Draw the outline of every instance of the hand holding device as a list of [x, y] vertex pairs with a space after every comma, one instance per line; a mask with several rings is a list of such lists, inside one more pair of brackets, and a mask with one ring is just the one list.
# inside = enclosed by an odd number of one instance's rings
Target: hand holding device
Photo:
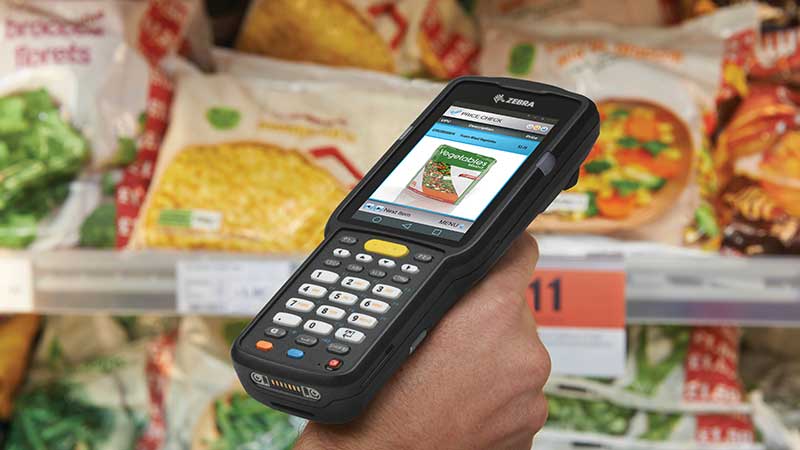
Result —
[[361, 417], [343, 427], [310, 423], [302, 435], [294, 450], [353, 450], [434, 448], [438, 450], [461, 450], [469, 448], [504, 450], [530, 450], [532, 435], [542, 427], [548, 410], [541, 390], [549, 373], [549, 357], [538, 337], [532, 315], [525, 301], [525, 294], [537, 257], [535, 241], [526, 233], [515, 241], [511, 248], [486, 277], [456, 304], [432, 331], [426, 342], [384, 387]]
[[[559, 193], [576, 182], [579, 168], [598, 136], [599, 118], [594, 104], [586, 98], [551, 86], [512, 79], [466, 77], [451, 82], [336, 209], [326, 226], [325, 239], [236, 340], [231, 351], [235, 369], [247, 393], [271, 407], [318, 422], [341, 423], [354, 419], [390, 377], [419, 346], [448, 309], [492, 268], [512, 242]], [[490, 333], [495, 325], [481, 322], [473, 327]]]

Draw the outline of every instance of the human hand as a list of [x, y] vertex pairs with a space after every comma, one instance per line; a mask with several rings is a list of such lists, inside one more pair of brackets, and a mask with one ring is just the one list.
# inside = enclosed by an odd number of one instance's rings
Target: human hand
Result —
[[543, 425], [547, 416], [547, 404], [542, 389], [549, 375], [550, 359], [537, 334], [533, 317], [525, 301], [525, 292], [538, 257], [536, 241], [526, 233], [515, 241], [510, 249], [486, 277], [452, 308], [431, 332], [428, 338], [381, 390], [361, 417], [347, 425], [327, 425], [308, 423], [294, 450], [338, 450], [417, 449], [456, 450], [481, 449], [504, 450], [530, 449], [533, 436]]

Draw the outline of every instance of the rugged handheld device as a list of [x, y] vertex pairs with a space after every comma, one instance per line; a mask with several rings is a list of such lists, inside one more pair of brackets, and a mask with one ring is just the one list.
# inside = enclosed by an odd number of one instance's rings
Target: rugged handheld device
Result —
[[579, 168], [598, 136], [599, 118], [595, 105], [585, 97], [543, 84], [503, 78], [464, 77], [451, 82], [401, 136], [332, 214], [326, 227], [324, 241], [305, 261], [236, 340], [231, 351], [235, 369], [247, 393], [270, 407], [319, 422], [342, 423], [354, 419], [457, 299], [485, 275], [527, 225], [552, 202], [558, 193], [576, 183]]

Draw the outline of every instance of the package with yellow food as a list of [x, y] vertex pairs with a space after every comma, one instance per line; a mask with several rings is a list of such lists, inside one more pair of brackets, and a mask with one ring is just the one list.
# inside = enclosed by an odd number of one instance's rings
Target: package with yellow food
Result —
[[752, 4], [730, 8], [672, 28], [617, 27], [606, 24], [529, 23], [521, 20], [497, 19], [486, 22], [480, 68], [484, 75], [521, 77], [562, 86], [588, 96], [597, 103], [601, 120], [600, 137], [580, 170], [577, 185], [557, 198], [547, 211], [532, 224], [533, 231], [561, 233], [599, 234], [627, 240], [655, 241], [671, 245], [690, 245], [713, 249], [719, 244], [719, 231], [711, 204], [704, 195], [713, 189], [712, 166], [707, 147], [706, 123], [714, 118], [716, 102], [726, 76], [723, 67], [727, 38], [743, 30], [756, 30]]
[[[316, 68], [316, 74], [331, 72], [330, 81], [302, 80], [302, 72], [289, 63], [280, 73], [287, 76], [270, 79], [261, 76], [258, 62], [252, 70], [228, 61], [231, 73], [214, 75], [188, 75], [180, 78], [176, 92], [169, 130], [159, 156], [154, 181], [135, 229], [131, 245], [135, 248], [168, 248], [287, 253], [309, 251], [321, 240], [324, 226], [329, 216], [348, 191], [383, 153], [437, 92], [440, 86], [429, 83], [422, 84], [385, 75], [348, 78], [334, 74], [338, 69]], [[287, 63], [271, 61], [266, 65], [279, 66]]]
[[365, 0], [256, 0], [252, 4], [238, 36], [236, 48], [243, 51], [298, 61], [308, 61], [329, 65], [355, 67], [407, 75], [425, 75], [440, 78], [449, 78], [473, 72], [473, 66], [478, 54], [477, 30], [473, 18], [465, 12], [457, 0], [405, 0], [399, 1]]

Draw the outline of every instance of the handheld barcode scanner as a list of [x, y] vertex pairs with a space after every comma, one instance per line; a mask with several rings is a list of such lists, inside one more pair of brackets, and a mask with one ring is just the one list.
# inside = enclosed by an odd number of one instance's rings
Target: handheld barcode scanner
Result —
[[273, 408], [318, 422], [343, 423], [356, 418], [379, 389], [422, 342], [448, 309], [486, 274], [528, 224], [551, 203], [558, 193], [576, 183], [579, 168], [598, 136], [599, 118], [595, 105], [585, 97], [555, 87], [532, 82], [500, 78], [465, 77], [452, 81], [400, 137], [333, 213], [326, 226], [324, 241], [303, 263], [236, 340], [231, 351], [236, 371], [248, 395]]

